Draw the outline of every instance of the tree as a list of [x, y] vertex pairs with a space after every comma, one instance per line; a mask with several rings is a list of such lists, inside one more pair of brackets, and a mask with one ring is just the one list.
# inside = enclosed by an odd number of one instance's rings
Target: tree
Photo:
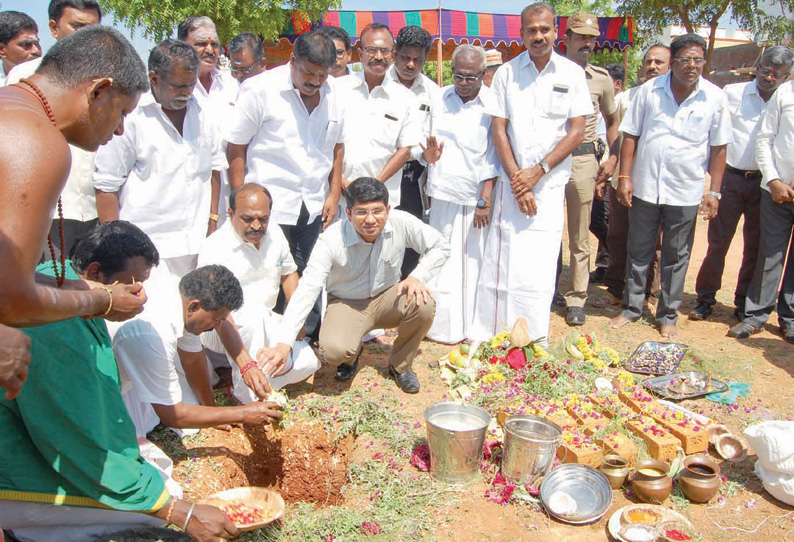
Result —
[[140, 26], [145, 37], [158, 41], [175, 36], [175, 29], [179, 22], [190, 16], [206, 15], [213, 19], [216, 25], [221, 42], [226, 43], [239, 32], [250, 31], [260, 35], [265, 39], [276, 39], [289, 24], [289, 10], [299, 10], [305, 14], [304, 24], [320, 19], [323, 13], [331, 9], [338, 9], [342, 0], [289, 0], [285, 2], [278, 0], [99, 0], [104, 10], [112, 14], [117, 21], [125, 25], [132, 31]]
[[[719, 20], [727, 13], [743, 28], [759, 33], [764, 33], [772, 39], [779, 39], [791, 31], [791, 23], [784, 14], [776, 14], [768, 10], [758, 9], [764, 0], [754, 0], [616, 0], [617, 11], [621, 14], [634, 16], [635, 27], [640, 28], [646, 34], [661, 33], [664, 27], [679, 24], [685, 28], [688, 33], [696, 33], [701, 26], [709, 29], [708, 46], [704, 73], [709, 74], [711, 70], [713, 51]], [[783, 12], [794, 12], [794, 0], [775, 0]]]

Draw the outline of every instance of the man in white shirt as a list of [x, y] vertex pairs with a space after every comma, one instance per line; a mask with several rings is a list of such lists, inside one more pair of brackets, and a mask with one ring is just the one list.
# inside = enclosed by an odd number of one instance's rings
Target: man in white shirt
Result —
[[442, 90], [442, 94], [431, 106], [433, 137], [443, 143], [444, 151], [435, 163], [428, 155], [428, 194], [433, 200], [429, 224], [439, 230], [450, 246], [450, 256], [441, 271], [429, 284], [436, 301], [436, 316], [427, 337], [435, 341], [452, 344], [468, 338], [479, 270], [483, 259], [491, 211], [491, 196], [498, 171], [498, 161], [489, 137], [491, 118], [487, 111], [493, 107], [491, 90], [483, 85], [486, 58], [484, 49], [466, 44], [456, 47], [452, 57], [452, 71], [454, 84]]
[[[224, 266], [210, 265], [193, 270], [178, 281], [171, 274], [154, 271], [147, 284], [152, 296], [142, 314], [117, 328], [112, 334], [113, 349], [120, 366], [123, 398], [139, 436], [144, 436], [160, 423], [175, 429], [195, 429], [239, 423], [266, 424], [281, 417], [272, 403], [254, 402], [244, 406], [216, 407], [209, 376], [208, 363], [202, 347], [200, 334], [213, 330], [228, 332], [229, 345], [241, 343], [237, 331], [226, 323], [229, 313], [242, 307], [243, 293], [238, 280]], [[236, 357], [244, 371], [256, 363], [244, 354]]]
[[[744, 339], [761, 330], [775, 307], [777, 311], [780, 330], [787, 342], [794, 343], [794, 272], [791, 253], [792, 226], [794, 222], [794, 163], [791, 152], [794, 147], [794, 83], [789, 81], [782, 84], [768, 102], [756, 140], [756, 161], [762, 174], [760, 212], [760, 242], [756, 266], [743, 309], [743, 320], [729, 331], [728, 335], [740, 339]], [[787, 76], [782, 71], [777, 73], [782, 77]]]
[[756, 81], [726, 85], [724, 89], [728, 99], [734, 141], [727, 146], [726, 169], [723, 179], [719, 212], [716, 218], [709, 223], [708, 234], [708, 250], [699, 270], [696, 283], [697, 304], [688, 317], [693, 320], [703, 320], [709, 317], [716, 302], [715, 295], [721, 286], [726, 256], [740, 218], [744, 215], [743, 240], [743, 257], [734, 294], [734, 314], [741, 320], [741, 314], [756, 264], [760, 232], [760, 210], [761, 192], [759, 188], [761, 176], [755, 157], [755, 142], [766, 105], [778, 87], [788, 79], [794, 57], [794, 53], [786, 47], [775, 46], [767, 49], [762, 56], [756, 69]]
[[[54, 216], [50, 231], [51, 239], [59, 239], [62, 229], [66, 256], [70, 253], [78, 240], [88, 234], [98, 224], [95, 193], [93, 186], [94, 153], [70, 145], [72, 159], [68, 180], [61, 194], [63, 221], [59, 220], [58, 210]], [[49, 29], [54, 39], [58, 41], [82, 28], [99, 24], [102, 17], [101, 8], [95, 0], [52, 0], [48, 7]], [[19, 64], [8, 73], [6, 85], [14, 84], [34, 74], [41, 63], [41, 57]], [[54, 242], [53, 246], [55, 259], [60, 259], [60, 245]], [[45, 250], [43, 254], [43, 260], [51, 260], [52, 254]]]
[[[425, 285], [440, 269], [449, 255], [449, 247], [441, 235], [434, 229], [408, 214], [397, 210], [390, 212], [388, 191], [378, 179], [360, 178], [350, 184], [346, 192], [347, 220], [338, 221], [321, 234], [308, 265], [288, 306], [281, 324], [274, 335], [275, 347], [267, 350], [259, 356], [260, 363], [284, 364], [296, 336], [317, 296], [324, 286], [328, 294], [328, 304], [319, 338], [320, 352], [324, 361], [337, 368], [336, 379], [343, 381], [352, 379], [357, 369], [362, 337], [373, 329], [398, 327], [398, 334], [393, 345], [389, 363], [389, 372], [404, 393], [418, 393], [420, 386], [411, 366], [422, 340], [432, 324], [435, 306], [431, 293]], [[411, 247], [423, 256], [413, 273], [401, 281], [400, 272], [405, 247]]]
[[[661, 277], [662, 288], [655, 318], [663, 338], [676, 339], [680, 334], [676, 326], [695, 230], [695, 224], [699, 207], [708, 221], [717, 216], [727, 145], [732, 139], [727, 99], [723, 91], [701, 77], [706, 55], [706, 41], [693, 33], [676, 37], [671, 44], [672, 71], [643, 85], [633, 99], [620, 128], [624, 135], [620, 153], [618, 200], [629, 208], [628, 262], [622, 314], [611, 321], [611, 328], [617, 328], [641, 318], [648, 270], [652, 260], [660, 227], [662, 231]], [[709, 191], [704, 196], [706, 172], [710, 175]]]
[[192, 95], [198, 72], [198, 58], [191, 47], [180, 41], [166, 40], [152, 50], [148, 62], [151, 91], [142, 97], [135, 111], [127, 117], [125, 134], [115, 138], [97, 152], [94, 185], [97, 191], [97, 203], [100, 222], [122, 218], [137, 225], [148, 234], [157, 247], [166, 268], [178, 278], [195, 269], [199, 249], [205, 237], [214, 230], [218, 212], [219, 170], [226, 166], [219, 132], [209, 121], [205, 110]]
[[[226, 136], [232, 188], [245, 182], [261, 184], [269, 189], [275, 201], [270, 219], [283, 229], [299, 271], [302, 275], [318, 235], [335, 219], [342, 187], [341, 171], [344, 153], [342, 105], [339, 92], [327, 74], [337, 58], [332, 40], [316, 32], [301, 34], [296, 40], [289, 64], [272, 70], [247, 82], [242, 88]], [[308, 326], [311, 334], [319, 323], [319, 307]]]
[[266, 70], [267, 62], [262, 41], [256, 35], [251, 32], [242, 32], [233, 38], [228, 44], [229, 57], [231, 65], [230, 70], [231, 75], [241, 84], [246, 80], [262, 73]]
[[[416, 97], [414, 106], [417, 119], [422, 123], [424, 135], [431, 133], [428, 122], [433, 102], [440, 97], [440, 87], [421, 72], [425, 63], [433, 41], [429, 33], [422, 26], [407, 25], [400, 30], [395, 40], [395, 48], [394, 63], [387, 73], [387, 77], [401, 84], [411, 91]], [[426, 164], [422, 162], [422, 149], [416, 145], [412, 150], [411, 159], [404, 165], [402, 174], [399, 205], [395, 208], [408, 212], [421, 220], [426, 206], [424, 194], [426, 179]], [[402, 277], [408, 276], [417, 264], [419, 256], [415, 251], [408, 250], [403, 261]]]
[[374, 23], [363, 28], [358, 48], [364, 70], [338, 80], [339, 85], [345, 94], [345, 144], [343, 182], [347, 184], [360, 177], [373, 177], [385, 184], [389, 192], [389, 201], [400, 202], [402, 171], [404, 165], [411, 155], [411, 148], [419, 144], [422, 137], [422, 122], [415, 113], [415, 96], [404, 86], [387, 76], [393, 57], [394, 41], [392, 33], [386, 25]]
[[[603, 279], [606, 290], [604, 296], [591, 302], [595, 308], [620, 307], [624, 292], [626, 272], [628, 234], [629, 228], [629, 209], [618, 201], [617, 191], [620, 168], [618, 167], [609, 184], [609, 221], [607, 237], [608, 264]], [[666, 45], [655, 44], [651, 46], [643, 56], [641, 76], [647, 81], [667, 73], [670, 67], [670, 50]], [[643, 313], [651, 314], [651, 308], [656, 305], [656, 298], [661, 288], [658, 265], [660, 257], [660, 243], [657, 243], [656, 255], [649, 269]], [[616, 96], [618, 122], [622, 121], [630, 103], [640, 87], [636, 86]], [[619, 138], [622, 142], [622, 133]]]
[[583, 70], [576, 64], [554, 52], [553, 47], [557, 34], [556, 15], [551, 5], [537, 3], [527, 6], [522, 12], [521, 36], [528, 50], [501, 67], [495, 74], [492, 89], [496, 98], [491, 121], [491, 140], [496, 149], [502, 169], [501, 180], [495, 188], [491, 226], [485, 252], [490, 255], [483, 263], [478, 283], [472, 338], [483, 340], [511, 328], [517, 317], [527, 318], [532, 339], [548, 338], [550, 310], [554, 288], [556, 267], [564, 223], [564, 194], [571, 170], [571, 152], [582, 140], [587, 116], [594, 112]]
[[41, 57], [42, 51], [39, 41], [37, 24], [31, 17], [24, 13], [16, 11], [5, 11], [0, 13], [0, 87], [4, 86], [7, 75], [16, 65]]
[[[270, 346], [270, 337], [280, 322], [280, 315], [273, 312], [281, 285], [288, 303], [298, 284], [298, 273], [286, 240], [279, 227], [269, 227], [272, 203], [269, 191], [260, 185], [251, 183], [242, 185], [232, 190], [229, 200], [228, 221], [205, 241], [199, 254], [198, 265], [220, 264], [229, 269], [240, 282], [244, 293], [244, 305], [230, 316], [231, 323], [237, 327], [245, 348], [250, 352], [258, 352], [261, 348]], [[270, 388], [278, 388], [305, 380], [321, 366], [306, 341], [294, 341], [291, 355], [286, 366], [259, 367], [255, 370], [264, 370], [270, 381]], [[240, 374], [240, 370], [235, 363], [231, 363], [233, 374], [233, 388], [235, 396], [245, 404], [257, 400], [257, 396]], [[205, 346], [215, 352], [224, 351], [217, 333], [211, 332], [203, 336]], [[253, 367], [248, 373], [255, 373]]]

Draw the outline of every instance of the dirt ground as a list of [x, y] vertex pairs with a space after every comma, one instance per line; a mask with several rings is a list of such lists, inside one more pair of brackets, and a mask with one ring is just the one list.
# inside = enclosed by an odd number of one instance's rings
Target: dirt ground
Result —
[[[348, 496], [353, 507], [355, 489], [345, 488], [347, 463], [372, 457], [365, 438], [344, 440], [335, 450], [320, 426], [302, 426], [283, 431], [277, 439], [270, 430], [266, 433], [236, 429], [228, 433], [206, 429], [195, 442], [185, 445], [196, 452], [193, 457], [177, 463], [174, 476], [184, 485], [187, 497], [199, 498], [220, 490], [243, 485], [278, 485], [288, 503], [303, 500], [325, 504], [344, 504]], [[695, 350], [695, 355], [717, 361], [715, 376], [748, 383], [752, 390], [749, 397], [740, 401], [738, 409], [728, 409], [702, 399], [682, 402], [687, 407], [724, 422], [738, 435], [748, 425], [763, 419], [794, 419], [794, 354], [777, 329], [775, 315], [762, 333], [741, 342], [725, 336], [734, 323], [732, 299], [742, 251], [741, 238], [736, 239], [728, 257], [724, 279], [725, 287], [720, 291], [714, 316], [709, 321], [693, 322], [685, 317], [695, 304], [694, 279], [706, 250], [706, 224], [699, 221], [694, 252], [690, 265], [680, 324], [683, 342]], [[457, 507], [440, 510], [437, 530], [426, 534], [446, 542], [537, 540], [593, 541], [610, 539], [606, 525], [611, 513], [632, 501], [625, 491], [615, 491], [613, 502], [605, 517], [590, 526], [568, 526], [519, 505], [502, 506], [485, 500], [483, 483], [473, 485]], [[684, 514], [707, 541], [757, 540], [794, 540], [794, 509], [770, 497], [752, 472], [755, 457], [751, 455], [745, 462], [736, 466], [721, 462], [722, 473], [740, 484], [736, 494], [706, 505], [691, 504], [679, 509], [669, 500], [664, 504]], [[406, 422], [420, 424], [417, 434], [424, 436], [423, 409], [446, 398], [447, 389], [436, 371], [427, 366], [451, 347], [425, 342], [414, 366], [423, 387], [419, 395], [403, 395], [387, 377], [387, 348], [365, 350], [361, 369], [353, 381], [344, 387], [333, 380], [333, 372], [325, 366], [314, 376], [314, 392], [334, 395], [350, 386], [389, 395], [399, 399]], [[615, 331], [607, 327], [613, 312], [587, 307], [587, 323], [580, 331], [597, 333], [600, 340], [625, 354], [644, 341], [660, 339], [658, 332], [648, 319]], [[551, 342], [559, 341], [570, 332], [564, 321], [564, 309], [554, 308], [551, 323]], [[603, 294], [603, 286], [591, 286], [591, 300]]]

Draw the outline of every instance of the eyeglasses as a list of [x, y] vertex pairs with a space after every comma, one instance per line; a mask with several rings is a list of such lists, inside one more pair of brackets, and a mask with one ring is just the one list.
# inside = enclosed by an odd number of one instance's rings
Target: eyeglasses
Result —
[[481, 78], [483, 74], [481, 73], [475, 76], [470, 76], [472, 75], [467, 76], [460, 74], [453, 74], [453, 80], [459, 83], [461, 82], [472, 83], [476, 82], [479, 78]]
[[671, 60], [681, 66], [685, 66], [691, 64], [698, 66], [702, 66], [706, 63], [706, 59], [702, 58], [690, 57], [676, 57]]
[[232, 75], [238, 74], [239, 75], [249, 75], [253, 71], [256, 66], [257, 62], [255, 62], [249, 66], [245, 68], [232, 66], [230, 69]]
[[387, 211], [384, 207], [379, 209], [355, 209], [351, 211], [353, 215], [358, 218], [365, 218], [370, 214], [377, 219], [382, 218], [386, 215]]
[[361, 48], [368, 54], [373, 56], [379, 53], [384, 56], [391, 54], [393, 50], [392, 48], [380, 47], [369, 46]]
[[785, 77], [789, 74], [785, 73], [780, 74], [759, 66], [756, 70], [757, 75], [758, 75], [777, 81]]

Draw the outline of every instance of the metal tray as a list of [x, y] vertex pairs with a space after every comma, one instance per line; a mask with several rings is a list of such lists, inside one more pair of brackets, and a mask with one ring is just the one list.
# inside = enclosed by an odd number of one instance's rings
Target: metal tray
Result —
[[[642, 374], [657, 375], [665, 375], [675, 371], [683, 358], [689, 345], [677, 343], [653, 342], [644, 342], [638, 346], [628, 359], [625, 369], [631, 372]], [[648, 359], [655, 354], [660, 359]]]
[[633, 504], [622, 507], [613, 513], [607, 523], [608, 530], [612, 537], [620, 542], [629, 542], [619, 534], [623, 525], [621, 521], [624, 513], [630, 509], [641, 507], [651, 507], [660, 513], [662, 519], [659, 523], [667, 521], [675, 521], [679, 522], [689, 529], [693, 529], [690, 521], [679, 513], [661, 506], [644, 504]]
[[[675, 373], [667, 375], [646, 379], [643, 383], [646, 388], [665, 399], [680, 400], [688, 399], [703, 396], [712, 393], [718, 393], [726, 391], [729, 388], [727, 384], [719, 380], [712, 378], [711, 382], [713, 389], [705, 392], [705, 387], [708, 380], [708, 376], [702, 373], [694, 371]], [[685, 390], [679, 393], [669, 387], [670, 383], [678, 379], [689, 379], [694, 389], [689, 390]]]
[[[599, 520], [611, 506], [613, 495], [612, 489], [606, 476], [598, 470], [584, 464], [563, 464], [553, 470], [543, 479], [540, 490], [540, 498], [549, 514], [563, 522], [571, 524], [585, 524]], [[563, 491], [574, 499], [577, 505], [576, 513], [571, 516], [564, 516], [555, 514], [548, 505], [549, 498], [557, 491]]]

